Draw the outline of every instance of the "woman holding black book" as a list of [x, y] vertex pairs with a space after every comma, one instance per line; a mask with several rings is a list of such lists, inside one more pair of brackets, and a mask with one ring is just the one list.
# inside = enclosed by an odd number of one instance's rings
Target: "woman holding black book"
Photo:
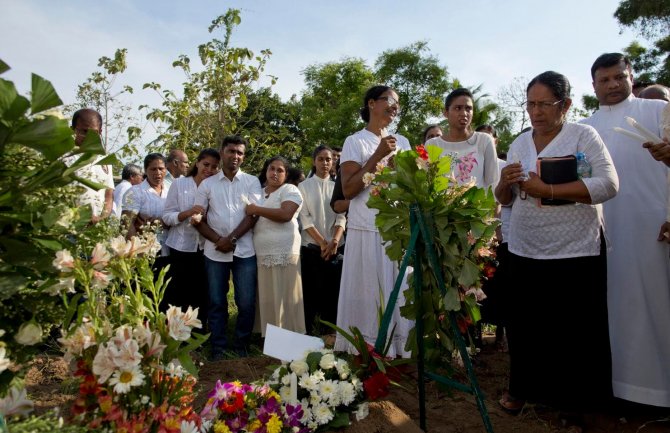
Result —
[[[512, 206], [509, 243], [510, 309], [508, 333], [511, 362], [509, 391], [505, 392], [499, 403], [510, 412], [520, 411], [526, 400], [549, 404], [574, 415], [604, 405], [611, 396], [611, 366], [607, 314], [606, 250], [599, 204], [615, 196], [618, 189], [618, 178], [610, 156], [597, 132], [591, 126], [566, 122], [566, 114], [571, 104], [569, 83], [566, 77], [552, 70], [536, 76], [528, 85], [526, 106], [533, 129], [522, 134], [513, 142], [508, 153], [508, 164], [502, 171], [495, 195], [503, 205]], [[592, 169], [591, 178], [577, 178], [575, 156], [578, 152], [584, 154]]]

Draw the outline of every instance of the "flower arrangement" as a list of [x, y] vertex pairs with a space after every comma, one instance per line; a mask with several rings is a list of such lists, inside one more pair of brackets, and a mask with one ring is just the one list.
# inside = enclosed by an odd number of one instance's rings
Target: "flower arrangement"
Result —
[[301, 421], [310, 431], [334, 429], [350, 425], [350, 413], [354, 415], [356, 420], [360, 420], [368, 416], [368, 406], [364, 384], [351, 368], [349, 363], [344, 359], [336, 357], [332, 350], [323, 349], [307, 353], [303, 359], [296, 360], [278, 367], [273, 372], [268, 383], [279, 395], [282, 401], [291, 404], [299, 404], [303, 413]]
[[[72, 407], [75, 422], [93, 429], [100, 428], [113, 430], [177, 432], [198, 429], [202, 422], [192, 406], [196, 369], [188, 353], [203, 343], [207, 337], [193, 333], [193, 329], [203, 327], [197, 317], [197, 309], [170, 306], [166, 313], [158, 309], [165, 289], [163, 269], [155, 282], [151, 265], [159, 245], [154, 234], [150, 232], [126, 241], [121, 235], [105, 244], [97, 243], [89, 256], [74, 256], [67, 250], [58, 251], [52, 265], [61, 272], [53, 283], [55, 292], [61, 293], [68, 310], [67, 317], [71, 322], [64, 325], [68, 331], [59, 341], [65, 351], [65, 358], [75, 365], [75, 376], [81, 379], [79, 394]], [[74, 292], [72, 297], [65, 296], [69, 292]]]
[[[423, 307], [424, 335], [427, 365], [436, 370], [441, 370], [443, 365], [448, 365], [454, 349], [453, 331], [446, 317], [448, 313], [454, 312], [459, 323], [468, 324], [477, 322], [480, 317], [477, 302], [477, 289], [481, 288], [483, 264], [488, 257], [497, 222], [494, 218], [495, 201], [491, 192], [475, 187], [474, 178], [467, 183], [460, 182], [452, 176], [452, 157], [442, 155], [440, 147], [428, 145], [395, 154], [393, 164], [377, 170], [373, 178], [368, 206], [377, 210], [376, 223], [382, 237], [388, 243], [386, 250], [390, 259], [400, 261], [406, 252], [410, 241], [410, 207], [414, 205], [418, 207], [428, 229], [430, 241], [436, 253], [437, 269], [430, 261], [422, 244], [418, 242], [419, 263], [411, 263], [415, 268], [421, 266], [423, 278], [420, 297], [416, 297], [413, 287], [405, 292], [405, 306], [401, 308], [401, 314], [408, 319], [416, 319], [419, 305]], [[408, 341], [412, 351], [416, 353], [416, 329], [410, 332]], [[440, 273], [447, 290], [445, 294], [441, 292], [434, 272]]]
[[218, 380], [215, 387], [208, 396], [208, 400], [201, 414], [203, 421], [203, 431], [210, 431], [216, 433], [235, 433], [239, 432], [260, 433], [303, 433], [311, 431], [302, 422], [304, 413], [300, 404], [289, 404], [283, 403], [281, 397], [267, 384], [243, 384], [239, 382], [222, 383]]

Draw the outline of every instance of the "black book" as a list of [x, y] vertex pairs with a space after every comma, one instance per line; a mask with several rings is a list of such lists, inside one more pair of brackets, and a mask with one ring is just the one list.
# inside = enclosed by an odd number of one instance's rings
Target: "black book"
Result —
[[[577, 172], [577, 158], [573, 155], [558, 157], [548, 157], [538, 158], [537, 163], [537, 172], [544, 183], [551, 184], [561, 184], [575, 181], [579, 179]], [[576, 203], [571, 200], [540, 198], [540, 206], [554, 206], [570, 204]]]

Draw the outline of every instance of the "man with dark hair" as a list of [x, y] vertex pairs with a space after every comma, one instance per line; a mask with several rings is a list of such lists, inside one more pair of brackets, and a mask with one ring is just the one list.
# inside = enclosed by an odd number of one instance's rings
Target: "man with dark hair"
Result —
[[[601, 107], [584, 122], [594, 127], [602, 138], [612, 158], [619, 178], [620, 186], [618, 195], [603, 204], [605, 225], [611, 250], [607, 253], [608, 309], [612, 356], [613, 392], [616, 397], [643, 404], [670, 407], [670, 332], [670, 267], [668, 238], [662, 235], [670, 229], [670, 223], [666, 223], [666, 199], [669, 192], [666, 182], [667, 166], [653, 159], [641, 142], [613, 130], [617, 127], [632, 130], [624, 118], [629, 117], [661, 137], [662, 112], [666, 102], [636, 98], [632, 93], [633, 79], [629, 60], [619, 52], [600, 55], [591, 68], [594, 90]], [[660, 237], [657, 231], [662, 225]]]
[[[112, 171], [110, 165], [101, 165], [93, 163], [77, 170], [77, 176], [87, 179], [105, 186], [105, 188], [97, 191], [84, 185], [80, 185], [85, 191], [79, 196], [78, 203], [81, 206], [90, 206], [92, 211], [91, 222], [94, 224], [103, 219], [107, 218], [112, 213], [113, 203], [113, 193], [114, 185]], [[74, 132], [75, 138], [75, 145], [80, 146], [83, 142], [88, 132], [92, 131], [99, 135], [102, 133], [102, 116], [96, 111], [89, 108], [85, 108], [76, 111], [73, 115], [71, 127]], [[79, 157], [77, 156], [66, 159], [66, 163], [71, 164]]]
[[115, 188], [113, 194], [113, 213], [119, 218], [121, 218], [123, 197], [128, 190], [134, 185], [140, 184], [143, 180], [143, 175], [142, 168], [135, 164], [126, 164], [122, 170], [122, 180]]
[[220, 148], [222, 171], [202, 181], [196, 193], [195, 204], [204, 208], [206, 215], [202, 222], [196, 225], [197, 229], [206, 240], [204, 250], [206, 270], [208, 279], [209, 301], [208, 321], [211, 334], [211, 360], [223, 359], [225, 351], [229, 349], [226, 333], [228, 318], [228, 308], [227, 297], [231, 273], [235, 294], [234, 298], [238, 309], [238, 316], [235, 328], [235, 340], [231, 348], [241, 355], [246, 355], [254, 323], [257, 281], [256, 257], [252, 239], [252, 231], [256, 218], [245, 214], [247, 204], [260, 202], [262, 193], [261, 186], [257, 177], [241, 172], [240, 167], [244, 160], [247, 143], [241, 136], [227, 136], [223, 140]]
[[174, 179], [187, 175], [190, 163], [186, 154], [184, 151], [177, 149], [171, 149], [167, 156], [166, 163], [167, 173], [163, 183], [169, 188]]

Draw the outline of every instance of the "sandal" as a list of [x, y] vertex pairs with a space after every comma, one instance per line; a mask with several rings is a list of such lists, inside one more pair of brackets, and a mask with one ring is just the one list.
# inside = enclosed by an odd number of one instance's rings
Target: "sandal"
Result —
[[508, 390], [504, 390], [502, 396], [498, 402], [500, 406], [503, 410], [509, 414], [514, 415], [518, 415], [521, 411], [525, 405], [525, 400], [515, 398], [510, 394]]

